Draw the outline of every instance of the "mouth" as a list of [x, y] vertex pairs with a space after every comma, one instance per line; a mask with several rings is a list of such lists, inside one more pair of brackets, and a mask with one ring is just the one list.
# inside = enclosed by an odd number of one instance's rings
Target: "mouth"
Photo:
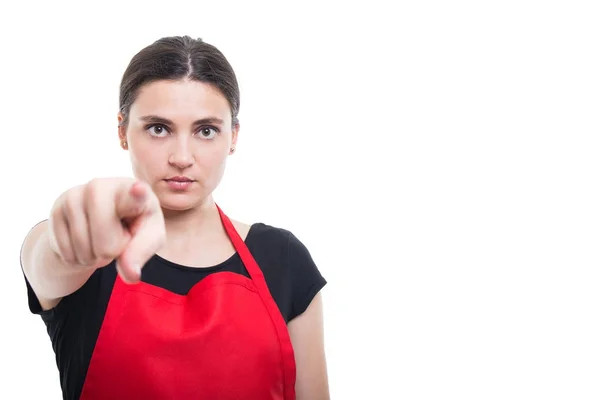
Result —
[[190, 178], [182, 176], [174, 176], [176, 177], [171, 177], [164, 180], [170, 189], [178, 192], [185, 191], [190, 188], [195, 181]]
[[183, 176], [176, 176], [174, 177], [173, 177], [165, 179], [165, 181], [170, 182], [174, 182], [189, 183], [194, 182], [194, 180], [190, 178]]

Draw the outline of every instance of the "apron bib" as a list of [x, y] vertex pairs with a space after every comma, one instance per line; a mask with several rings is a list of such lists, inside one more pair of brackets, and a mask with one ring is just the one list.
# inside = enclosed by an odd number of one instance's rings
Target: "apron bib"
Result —
[[194, 285], [187, 295], [180, 295], [143, 282], [129, 286], [117, 275], [102, 326], [93, 352], [81, 395], [82, 400], [103, 399], [150, 399], [295, 400], [296, 367], [292, 345], [285, 321], [270, 293], [261, 270], [229, 219], [217, 205], [223, 225], [251, 278], [231, 272], [220, 272], [211, 274]]

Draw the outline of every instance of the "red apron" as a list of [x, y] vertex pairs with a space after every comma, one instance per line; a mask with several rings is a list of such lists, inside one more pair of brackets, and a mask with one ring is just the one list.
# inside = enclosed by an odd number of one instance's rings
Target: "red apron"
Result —
[[294, 400], [296, 372], [293, 349], [285, 321], [270, 293], [262, 273], [248, 249], [228, 218], [217, 205], [223, 224], [251, 279], [239, 274], [228, 272], [213, 273], [194, 285], [187, 295], [179, 295], [143, 282], [129, 286], [117, 275], [105, 316], [91, 359], [81, 396], [82, 400], [99, 399], [173, 399], [266, 400], [277, 399]]

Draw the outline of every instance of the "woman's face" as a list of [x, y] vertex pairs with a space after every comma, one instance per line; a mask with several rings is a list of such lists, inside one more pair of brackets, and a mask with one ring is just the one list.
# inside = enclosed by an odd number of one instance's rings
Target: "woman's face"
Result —
[[[238, 126], [232, 127], [232, 118], [229, 103], [219, 90], [208, 84], [189, 80], [178, 81], [157, 81], [142, 87], [130, 110], [128, 124], [119, 129], [119, 135], [122, 141], [126, 140], [132, 163], [133, 172], [136, 177], [150, 184], [160, 201], [162, 208], [170, 210], [188, 210], [201, 204], [215, 189], [223, 176], [227, 158], [237, 141]], [[118, 122], [122, 121], [121, 114]]]

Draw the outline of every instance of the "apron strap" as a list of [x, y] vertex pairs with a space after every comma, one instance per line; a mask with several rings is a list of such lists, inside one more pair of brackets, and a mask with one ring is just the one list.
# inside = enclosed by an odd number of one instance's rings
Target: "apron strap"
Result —
[[295, 358], [290, 336], [284, 319], [268, 288], [262, 272], [248, 248], [228, 217], [224, 213], [218, 205], [216, 205], [224, 227], [234, 247], [240, 256], [242, 261], [248, 272], [270, 316], [278, 336], [281, 350], [284, 375], [285, 400], [295, 400], [295, 389], [296, 371]]
[[224, 227], [235, 249], [241, 257], [242, 261], [248, 272], [252, 280], [264, 280], [264, 276], [261, 269], [260, 269], [243, 240], [233, 225], [231, 221], [218, 205], [217, 206], [218, 210]]

